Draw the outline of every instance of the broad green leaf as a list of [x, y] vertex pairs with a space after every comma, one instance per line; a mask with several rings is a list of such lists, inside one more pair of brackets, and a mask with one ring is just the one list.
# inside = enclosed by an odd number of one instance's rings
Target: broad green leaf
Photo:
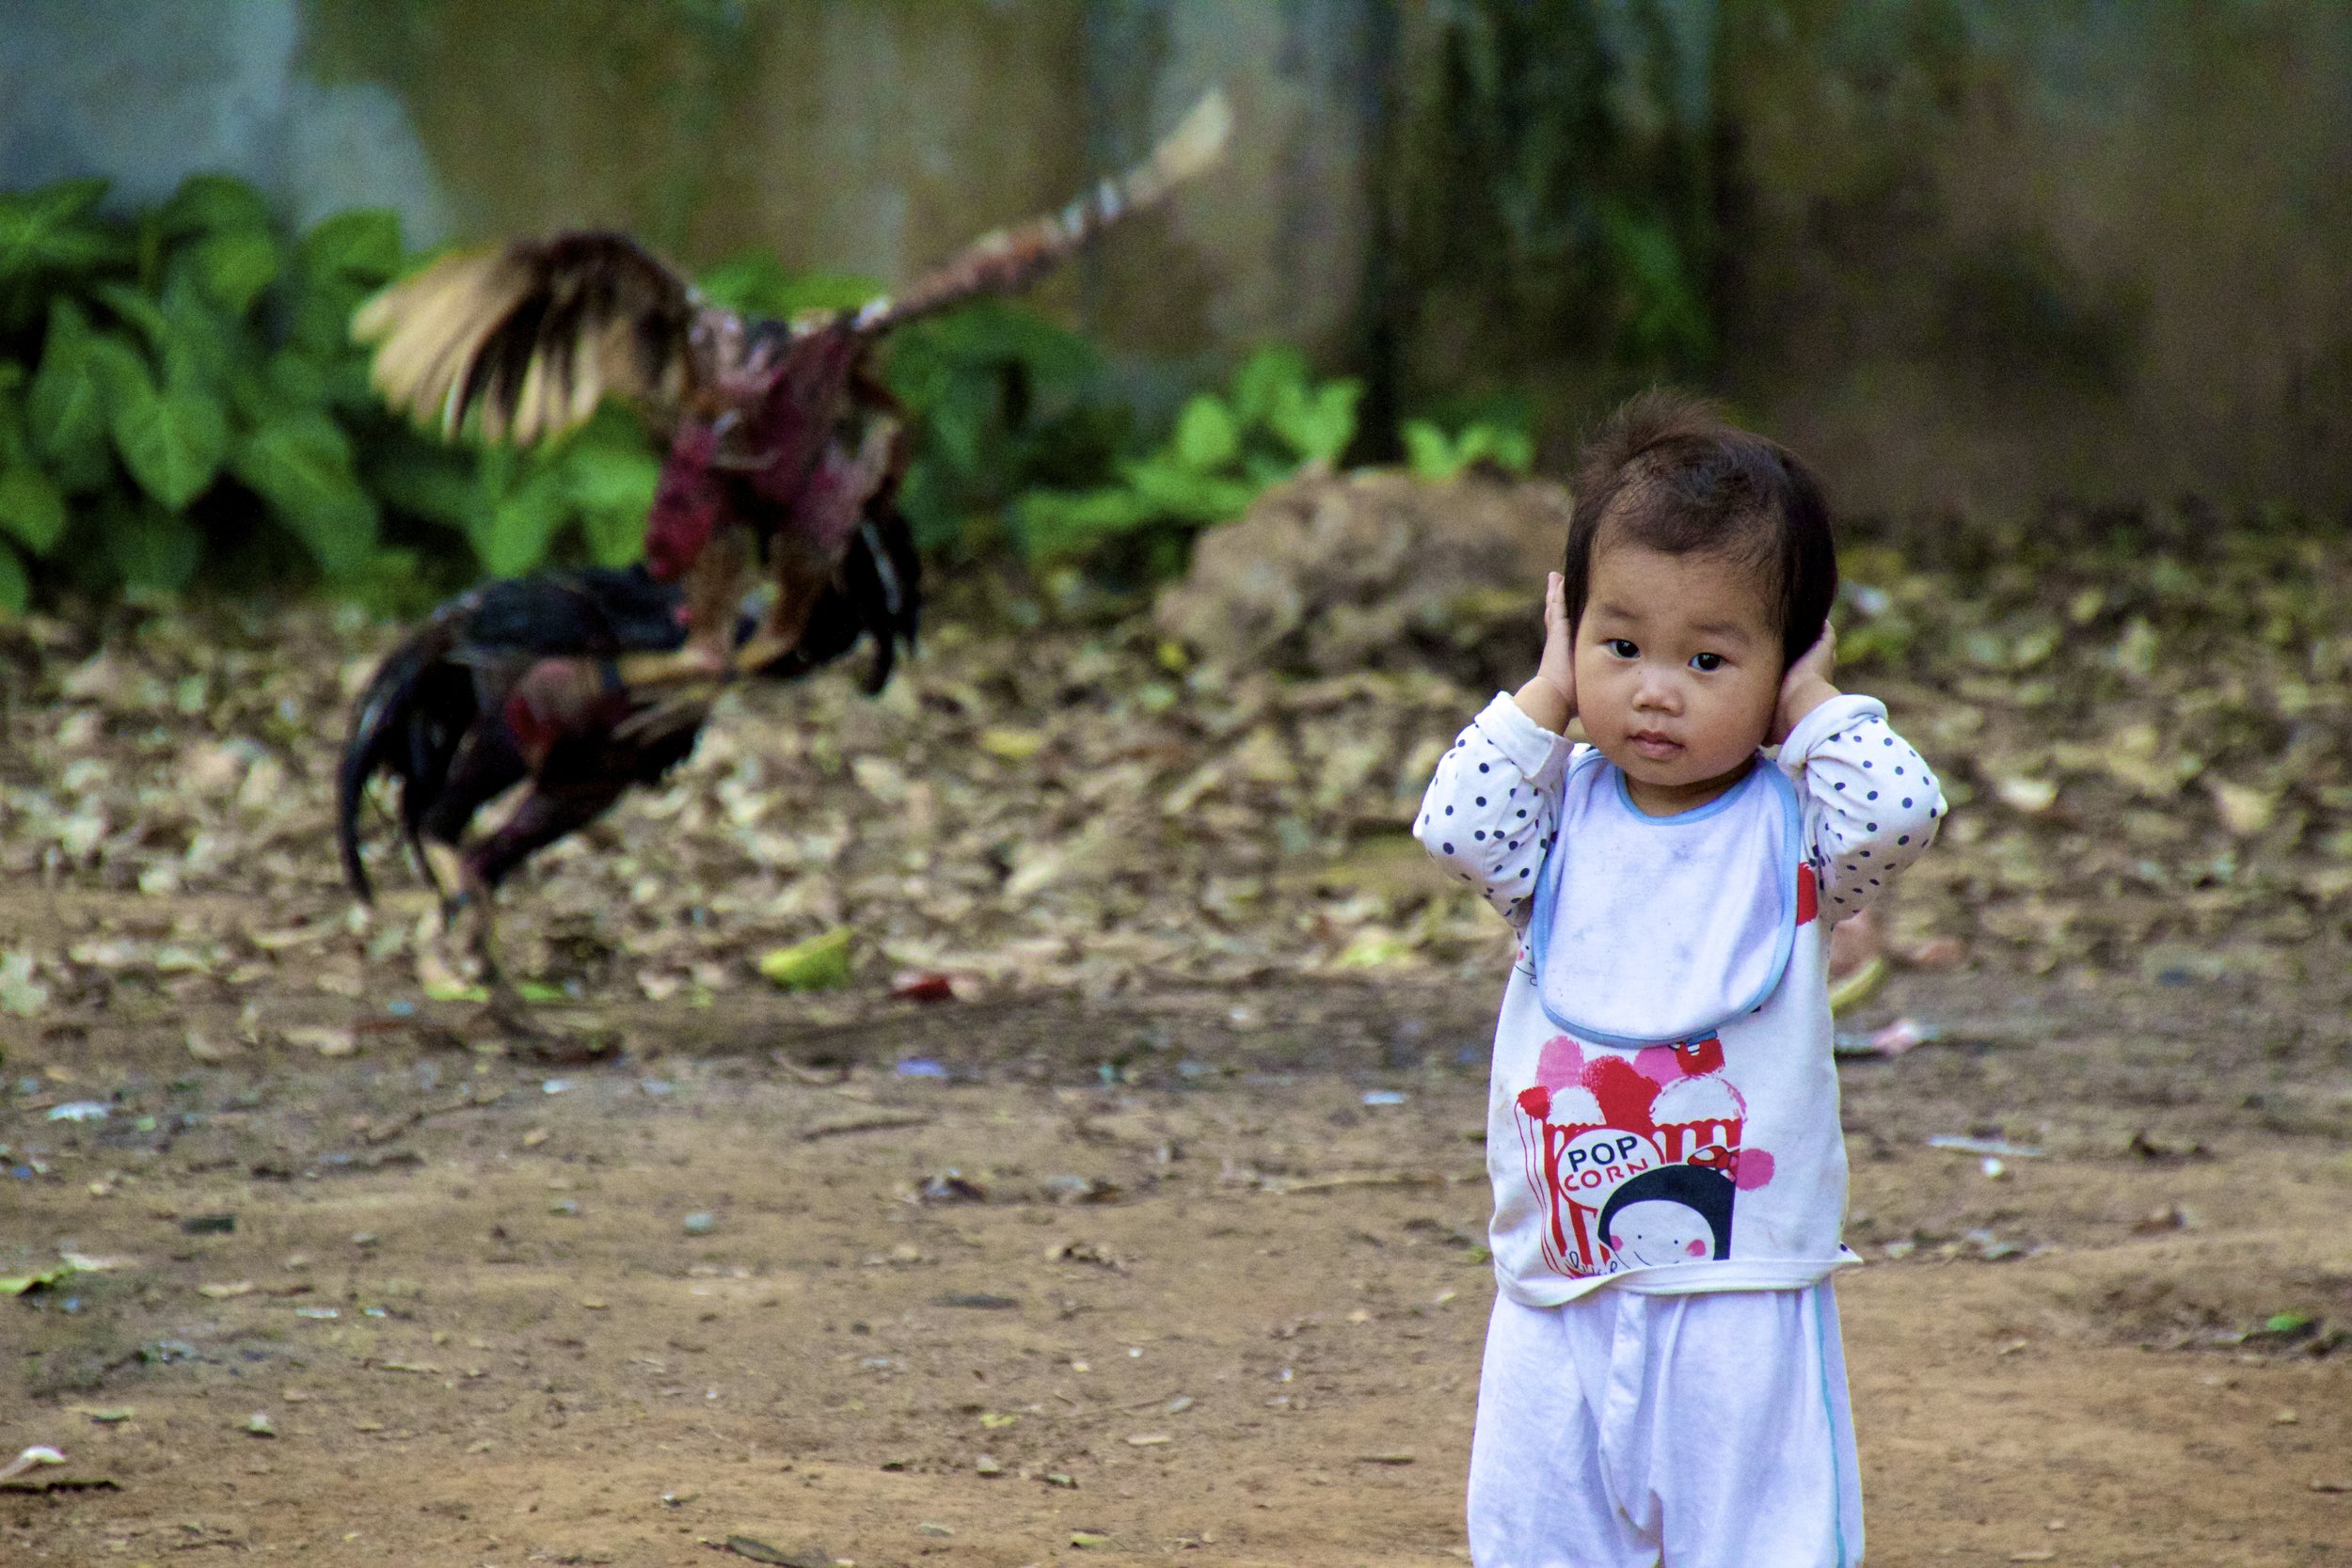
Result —
[[1300, 384], [1286, 385], [1278, 390], [1267, 421], [1271, 429], [1305, 461], [1335, 463], [1354, 437], [1356, 429], [1356, 405], [1363, 391], [1361, 383], [1351, 378], [1328, 382], [1311, 389]]
[[206, 236], [174, 262], [185, 266], [207, 298], [233, 318], [242, 318], [265, 289], [278, 279], [283, 264], [278, 242], [266, 230], [259, 229], [230, 229]]
[[311, 356], [289, 348], [272, 356], [264, 367], [263, 379], [273, 395], [290, 408], [315, 407], [328, 400], [327, 374]]
[[1288, 479], [1296, 472], [1297, 463], [1286, 457], [1276, 457], [1262, 451], [1245, 452], [1241, 465], [1242, 474], [1255, 492]]
[[1128, 483], [1154, 514], [1198, 524], [1215, 523], [1240, 515], [1255, 497], [1256, 488], [1245, 482], [1201, 473], [1165, 458], [1152, 457], [1126, 464], [1121, 471]]
[[149, 361], [130, 340], [110, 331], [92, 334], [82, 350], [103, 392], [109, 420], [115, 409], [129, 400], [154, 388], [155, 381]]
[[29, 609], [32, 585], [24, 564], [14, 548], [0, 543], [0, 614], [22, 615]]
[[1533, 436], [1527, 430], [1480, 423], [1466, 431], [1466, 438], [1475, 449], [1470, 453], [1471, 458], [1490, 461], [1511, 473], [1523, 474], [1533, 466], [1534, 453]]
[[94, 284], [88, 292], [123, 322], [136, 329], [151, 350], [160, 355], [169, 336], [170, 327], [160, 302], [135, 286], [125, 283], [106, 281]]
[[545, 562], [550, 545], [567, 512], [559, 475], [545, 469], [500, 499], [471, 533], [485, 570], [495, 576], [514, 576], [534, 569]]
[[120, 233], [96, 217], [94, 210], [110, 186], [103, 177], [65, 182], [30, 191], [0, 195], [0, 282], [40, 272], [84, 273], [128, 259], [130, 245]]
[[246, 324], [213, 301], [189, 267], [176, 262], [161, 301], [167, 327], [162, 354], [163, 382], [167, 390], [202, 390], [217, 394], [224, 392], [239, 367], [255, 363], [262, 344]]
[[1016, 531], [1025, 553], [1034, 561], [1045, 561], [1083, 552], [1111, 536], [1127, 533], [1160, 515], [1150, 501], [1129, 488], [1106, 487], [1082, 492], [1038, 491], [1021, 497], [1013, 508]]
[[1405, 449], [1407, 467], [1416, 476], [1426, 480], [1442, 481], [1454, 478], [1469, 460], [1457, 451], [1454, 443], [1440, 428], [1427, 420], [1408, 420], [1402, 424], [1399, 434]]
[[493, 503], [481, 481], [474, 452], [428, 445], [421, 440], [407, 436], [404, 445], [388, 451], [369, 451], [364, 468], [373, 491], [390, 508], [470, 533], [478, 518], [485, 515]]
[[918, 459], [911, 464], [897, 498], [898, 509], [906, 518], [918, 549], [930, 550], [953, 545], [977, 546], [993, 518], [967, 516], [958, 500], [958, 488], [937, 466]]
[[1258, 350], [1235, 375], [1232, 405], [1236, 418], [1245, 429], [1263, 424], [1271, 418], [1277, 401], [1286, 388], [1303, 391], [1310, 376], [1306, 357], [1297, 350], [1282, 344]]
[[370, 287], [389, 280], [399, 273], [404, 258], [399, 215], [388, 208], [364, 208], [342, 212], [324, 219], [300, 239], [296, 248], [296, 266], [306, 277], [315, 280], [343, 280]]
[[307, 546], [324, 573], [333, 578], [350, 578], [365, 569], [375, 551], [380, 521], [375, 500], [360, 483], [353, 467], [351, 447], [345, 434], [322, 413], [287, 419], [262, 428], [239, 445], [230, 463], [231, 473], [269, 502], [277, 515]]
[[112, 509], [104, 529], [106, 552], [126, 588], [152, 592], [177, 592], [193, 578], [203, 554], [203, 540], [198, 530], [183, 517], [159, 511], [151, 505], [127, 505]]
[[1015, 365], [1042, 386], [1064, 386], [1089, 380], [1103, 369], [1101, 356], [1085, 337], [1058, 326], [1036, 311], [1009, 302], [984, 300], [910, 327], [906, 340], [894, 350], [894, 356], [914, 349], [952, 362], [993, 369]]
[[998, 391], [993, 372], [947, 370], [939, 379], [939, 386], [921, 411], [926, 443], [933, 456], [948, 465], [955, 472], [971, 477], [980, 471], [991, 431], [997, 422]]
[[28, 433], [44, 454], [54, 456], [95, 439], [103, 443], [106, 410], [104, 389], [87, 366], [86, 349], [91, 332], [86, 316], [72, 300], [60, 297], [51, 307], [43, 346], [27, 394]]
[[581, 529], [594, 562], [610, 567], [628, 566], [643, 556], [645, 515], [642, 510], [633, 514], [620, 511], [583, 511], [580, 515]]
[[188, 176], [156, 215], [166, 234], [214, 233], [236, 230], [269, 230], [273, 218], [266, 200], [257, 189], [246, 182], [226, 175], [202, 173]]
[[1206, 473], [1221, 468], [1235, 459], [1240, 448], [1240, 430], [1230, 408], [1218, 399], [1206, 393], [1194, 396], [1184, 406], [1176, 424], [1172, 442], [1175, 457], [1186, 467]]
[[350, 340], [350, 322], [356, 310], [373, 293], [373, 286], [345, 277], [322, 276], [303, 278], [291, 292], [286, 307], [285, 326], [287, 342], [323, 359], [339, 355], [360, 358], [362, 354]]
[[291, 348], [280, 351], [260, 365], [246, 363], [235, 365], [227, 378], [227, 388], [232, 407], [242, 422], [252, 427], [323, 412], [330, 398], [327, 372], [307, 353]]
[[50, 475], [31, 466], [17, 466], [0, 474], [0, 527], [37, 555], [47, 555], [64, 532], [68, 518], [64, 495]]
[[174, 513], [183, 509], [211, 485], [227, 453], [230, 429], [220, 402], [195, 390], [159, 391], [136, 388], [116, 406], [110, 422], [116, 447], [133, 476], [146, 492]]
[[12, 467], [33, 463], [33, 457], [21, 388], [28, 378], [24, 367], [13, 361], [0, 360], [0, 467]]
[[93, 332], [79, 309], [62, 298], [53, 306], [45, 346], [26, 400], [27, 430], [34, 447], [70, 493], [84, 493], [105, 483], [111, 471], [108, 446], [109, 422], [116, 402], [143, 387], [151, 391], [151, 377], [139, 352], [119, 337]]
[[644, 526], [659, 479], [660, 463], [650, 452], [596, 445], [575, 445], [566, 450], [560, 466], [571, 504], [578, 511], [592, 555], [600, 565], [625, 565], [642, 555]]

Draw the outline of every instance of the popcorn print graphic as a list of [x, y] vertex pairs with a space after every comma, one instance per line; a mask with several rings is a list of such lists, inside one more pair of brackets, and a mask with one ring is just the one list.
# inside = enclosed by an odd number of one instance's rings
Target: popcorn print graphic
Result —
[[1563, 1275], [1578, 1277], [1731, 1256], [1733, 1205], [1737, 1191], [1759, 1189], [1772, 1178], [1773, 1159], [1767, 1150], [1743, 1147], [1746, 1101], [1723, 1073], [1723, 1048], [1716, 1036], [1630, 1052], [1584, 1045], [1563, 1034], [1548, 1041], [1539, 1053], [1535, 1083], [1515, 1097], [1525, 1177], [1549, 1215], [1541, 1242], [1546, 1263]]

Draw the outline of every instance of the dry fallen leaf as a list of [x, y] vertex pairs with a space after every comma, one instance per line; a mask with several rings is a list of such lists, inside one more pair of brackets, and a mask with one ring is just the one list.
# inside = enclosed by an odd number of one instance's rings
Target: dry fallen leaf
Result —
[[[1508, 959], [1508, 929], [1466, 891], [1428, 877], [1403, 832], [1436, 758], [1492, 691], [1531, 659], [1535, 584], [1510, 578], [1518, 526], [1555, 503], [1534, 491], [1455, 492], [1385, 476], [1309, 481], [1263, 502], [1253, 529], [1286, 542], [1271, 554], [1216, 530], [1161, 618], [1021, 628], [946, 618], [876, 703], [847, 670], [732, 691], [689, 762], [516, 877], [501, 903], [508, 968], [589, 1005], [642, 997], [683, 1010], [753, 982], [758, 956], [847, 934], [858, 962], [792, 1006], [882, 1007], [898, 970], [949, 975], [997, 995], [1048, 987], [1109, 998], [1149, 984], [1219, 985], [1363, 967], [1434, 977]], [[1915, 560], [1861, 523], [1841, 540], [1851, 594], [1841, 683], [1880, 696], [1937, 768], [1954, 807], [1939, 844], [1900, 890], [1901, 938], [1922, 952], [2166, 970], [2165, 944], [2290, 947], [2344, 920], [2352, 892], [2352, 552], [2289, 529], [2186, 531], [2187, 544], [2111, 555], [2071, 549], [2057, 530], [1964, 567]], [[11, 938], [0, 959], [0, 1016], [25, 1017], [159, 998], [241, 1006], [265, 979], [300, 985], [318, 1010], [247, 1022], [245, 1038], [340, 1052], [350, 1022], [435, 971], [415, 927], [426, 901], [387, 833], [368, 850], [387, 902], [356, 925], [330, 848], [335, 752], [353, 689], [392, 631], [317, 608], [265, 613], [151, 608], [24, 641], [0, 782], [0, 880], [65, 897], [129, 898], [165, 920], [93, 912]], [[1263, 652], [1234, 658], [1176, 624], [1246, 626]], [[1432, 544], [1489, 536], [1498, 546], [1475, 580]], [[230, 911], [270, 910], [259, 931]]]

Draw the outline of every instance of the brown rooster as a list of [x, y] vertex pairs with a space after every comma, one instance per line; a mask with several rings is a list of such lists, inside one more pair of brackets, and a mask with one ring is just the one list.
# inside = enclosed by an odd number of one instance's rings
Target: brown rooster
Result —
[[[598, 816], [632, 784], [651, 782], [688, 754], [720, 689], [738, 673], [792, 674], [832, 659], [869, 634], [884, 673], [892, 643], [913, 636], [915, 564], [893, 499], [907, 454], [903, 421], [869, 360], [890, 328], [982, 295], [1021, 290], [1123, 215], [1148, 206], [1216, 160], [1230, 131], [1230, 110], [1212, 92], [1141, 165], [1043, 218], [985, 237], [896, 297], [776, 323], [706, 303], [683, 276], [623, 235], [578, 232], [443, 260], [370, 300], [354, 318], [355, 337], [375, 345], [374, 381], [392, 406], [453, 439], [471, 427], [485, 441], [539, 442], [582, 423], [608, 393], [630, 400], [668, 445], [636, 582], [609, 573], [495, 584], [450, 606], [390, 655], [359, 706], [342, 766], [342, 840], [355, 892], [369, 894], [356, 847], [359, 797], [378, 772], [401, 779], [403, 825], [450, 918], [471, 911], [470, 958], [499, 986], [489, 911], [494, 886], [525, 857]], [[498, 832], [468, 842], [472, 816], [514, 782], [530, 786]]]

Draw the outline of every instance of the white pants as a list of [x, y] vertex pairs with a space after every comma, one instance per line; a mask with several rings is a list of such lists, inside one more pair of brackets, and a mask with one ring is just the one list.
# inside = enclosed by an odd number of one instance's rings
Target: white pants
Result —
[[1475, 1568], [1836, 1568], [1859, 1564], [1863, 1547], [1860, 1490], [1835, 1296], [1827, 1280], [1804, 1289], [1648, 1296], [1606, 1287], [1556, 1308], [1534, 1308], [1499, 1296], [1486, 1338], [1469, 1480], [1469, 1537]]

